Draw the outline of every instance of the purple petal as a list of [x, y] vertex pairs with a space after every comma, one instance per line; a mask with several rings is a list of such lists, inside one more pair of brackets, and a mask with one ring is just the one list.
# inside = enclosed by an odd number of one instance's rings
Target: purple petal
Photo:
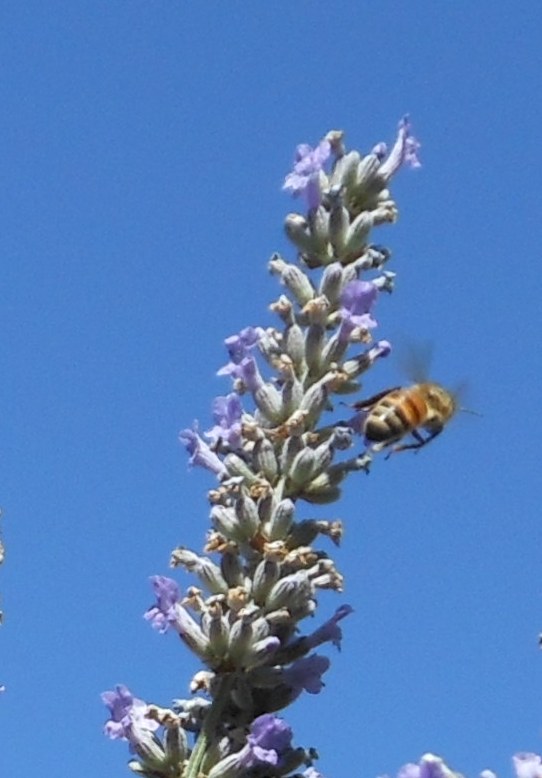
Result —
[[195, 424], [193, 429], [188, 429], [182, 430], [179, 434], [179, 439], [185, 446], [190, 455], [189, 464], [192, 466], [200, 466], [209, 470], [219, 477], [227, 475], [227, 470], [224, 464], [218, 456], [199, 435], [197, 431], [197, 425]]
[[305, 638], [312, 649], [326, 642], [330, 642], [340, 649], [340, 642], [342, 638], [342, 632], [338, 624], [338, 622], [353, 612], [353, 608], [349, 605], [345, 604], [337, 609], [332, 617], [312, 633]]
[[166, 632], [169, 628], [171, 624], [176, 622], [177, 618], [177, 606], [180, 596], [180, 592], [177, 584], [174, 580], [164, 576], [154, 576], [150, 578], [156, 598], [156, 604], [147, 610], [144, 615], [144, 618], [151, 623], [152, 627], [162, 633]]
[[231, 393], [226, 396], [216, 397], [213, 403], [213, 418], [215, 422], [215, 426], [203, 434], [214, 444], [221, 442], [227, 444], [231, 450], [239, 448], [241, 444], [241, 426], [242, 406], [239, 396], [235, 393]]
[[144, 701], [134, 697], [128, 688], [124, 685], [117, 685], [114, 691], [107, 691], [101, 694], [101, 699], [109, 709], [111, 717], [104, 726], [104, 733], [112, 739], [121, 739], [133, 742], [138, 738], [133, 733], [138, 732], [142, 734], [155, 731], [159, 725], [156, 721], [146, 718], [146, 714], [148, 707]]
[[420, 147], [420, 143], [410, 134], [410, 122], [408, 116], [404, 116], [399, 123], [397, 139], [387, 158], [381, 165], [379, 169], [379, 173], [380, 177], [387, 181], [396, 173], [403, 164], [416, 168], [421, 166], [417, 153]]
[[320, 173], [331, 153], [331, 146], [328, 141], [324, 140], [314, 149], [307, 144], [300, 144], [297, 148], [293, 171], [286, 176], [283, 186], [283, 190], [290, 191], [295, 197], [303, 194], [307, 197], [309, 208], [316, 208], [321, 202]]
[[282, 672], [283, 681], [289, 685], [296, 691], [300, 692], [304, 690], [311, 694], [315, 694], [320, 692], [324, 685], [321, 677], [328, 669], [330, 665], [330, 660], [326, 657], [318, 655], [312, 655], [294, 661], [291, 665]]

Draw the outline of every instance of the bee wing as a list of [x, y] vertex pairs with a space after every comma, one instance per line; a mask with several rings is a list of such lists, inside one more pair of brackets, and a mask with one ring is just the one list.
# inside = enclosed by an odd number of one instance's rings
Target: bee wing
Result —
[[401, 389], [400, 385], [395, 387], [388, 388], [382, 391], [377, 394], [365, 399], [360, 400], [352, 404], [351, 408], [352, 407], [358, 410], [368, 410], [376, 404], [382, 399], [389, 394], [397, 391]]
[[424, 383], [429, 380], [430, 370], [433, 358], [434, 346], [431, 341], [422, 341], [420, 342], [408, 342], [399, 346], [397, 351], [399, 366], [403, 374], [413, 383]]

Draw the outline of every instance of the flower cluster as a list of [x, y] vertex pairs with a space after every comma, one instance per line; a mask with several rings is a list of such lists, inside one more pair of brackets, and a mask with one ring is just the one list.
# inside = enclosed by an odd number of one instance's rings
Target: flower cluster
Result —
[[[303, 693], [318, 694], [330, 662], [319, 650], [326, 642], [340, 648], [342, 621], [353, 609], [345, 604], [314, 631], [302, 634], [302, 621], [315, 614], [319, 590], [342, 591], [342, 577], [329, 553], [314, 545], [320, 536], [338, 546], [343, 531], [340, 521], [297, 517], [299, 504], [327, 504], [338, 499], [342, 482], [351, 473], [368, 470], [372, 453], [354, 444], [362, 427], [356, 417], [348, 421], [333, 420], [334, 398], [357, 393], [360, 376], [391, 350], [388, 341], [373, 338], [377, 323], [374, 312], [380, 294], [392, 290], [394, 274], [385, 269], [391, 252], [370, 240], [372, 227], [396, 221], [398, 211], [387, 186], [401, 165], [418, 166], [417, 146], [405, 117], [390, 153], [382, 142], [365, 155], [345, 149], [342, 132], [331, 130], [316, 148], [298, 146], [293, 172], [286, 177], [284, 189], [307, 199], [308, 212], [288, 214], [284, 227], [297, 252], [297, 263], [274, 254], [268, 266], [286, 290], [269, 307], [279, 320], [275, 327], [247, 327], [225, 341], [229, 361], [217, 372], [231, 381], [231, 393], [214, 399], [212, 427], [201, 435], [197, 426], [180, 432], [192, 463], [214, 473], [217, 484], [209, 493], [211, 529], [202, 555], [181, 546], [172, 552], [171, 564], [195, 575], [197, 583], [181, 593], [175, 580], [160, 575], [152, 578], [155, 601], [144, 616], [161, 634], [173, 630], [203, 664], [190, 683], [191, 699], [174, 701], [171, 710], [137, 700], [124, 685], [102, 696], [111, 713], [105, 734], [128, 741], [133, 758], [129, 765], [134, 772], [154, 778], [237, 778], [262, 775], [318, 777], [313, 750], [293, 746], [291, 728], [277, 715]], [[436, 756], [403, 768], [399, 778], [451, 778], [452, 774]]]

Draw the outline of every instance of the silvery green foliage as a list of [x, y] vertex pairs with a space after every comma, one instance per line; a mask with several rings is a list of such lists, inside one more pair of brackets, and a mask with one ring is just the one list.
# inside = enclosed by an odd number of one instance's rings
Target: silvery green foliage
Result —
[[[379, 143], [368, 155], [346, 150], [342, 132], [330, 131], [317, 147], [298, 146], [294, 167], [283, 188], [307, 199], [307, 211], [286, 216], [285, 229], [297, 255], [291, 260], [274, 254], [268, 266], [283, 288], [270, 307], [276, 318], [274, 327], [248, 327], [225, 341], [230, 361], [218, 372], [231, 382], [231, 393], [215, 399], [213, 409], [214, 426], [202, 436], [196, 427], [180, 433], [193, 463], [212, 471], [217, 481], [209, 493], [211, 527], [202, 554], [182, 547], [173, 550], [171, 564], [194, 574], [194, 584], [182, 596], [174, 580], [158, 575], [151, 580], [157, 600], [144, 616], [161, 633], [172, 629], [204, 665], [190, 682], [191, 700], [176, 700], [171, 710], [146, 704], [122, 685], [103, 695], [110, 712], [105, 734], [130, 742], [132, 771], [150, 778], [273, 776], [300, 775], [316, 778], [315, 751], [293, 747], [291, 730], [278, 714], [302, 693], [317, 694], [330, 660], [316, 650], [325, 643], [341, 644], [340, 621], [353, 610], [345, 604], [314, 631], [304, 634], [302, 620], [316, 613], [319, 590], [342, 591], [343, 578], [330, 553], [341, 540], [342, 524], [335, 519], [310, 519], [310, 505], [336, 502], [346, 477], [368, 471], [371, 457], [362, 444], [359, 419], [340, 420], [333, 412], [341, 398], [359, 392], [361, 375], [390, 352], [389, 342], [373, 338], [377, 324], [373, 313], [379, 294], [392, 290], [394, 274], [386, 269], [391, 252], [372, 241], [373, 228], [397, 219], [397, 207], [387, 186], [402, 164], [417, 166], [417, 143], [410, 134], [408, 120], [403, 120], [391, 152]], [[309, 518], [299, 518], [298, 508], [309, 505]]]

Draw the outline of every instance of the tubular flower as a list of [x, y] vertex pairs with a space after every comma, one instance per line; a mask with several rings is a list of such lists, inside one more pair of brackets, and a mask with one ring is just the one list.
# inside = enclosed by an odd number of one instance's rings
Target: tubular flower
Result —
[[139, 741], [145, 731], [151, 733], [155, 731], [159, 725], [156, 721], [147, 718], [148, 706], [144, 701], [134, 697], [127, 687], [123, 685], [117, 685], [114, 691], [103, 692], [101, 696], [102, 700], [109, 710], [111, 718], [105, 723], [104, 732], [109, 738], [126, 740], [133, 743]]
[[397, 172], [402, 165], [407, 165], [413, 168], [417, 168], [421, 166], [417, 153], [420, 147], [420, 143], [411, 135], [409, 116], [404, 116], [399, 123], [398, 128], [398, 134], [395, 143], [386, 159], [382, 163], [379, 170], [380, 175], [386, 182]]
[[310, 209], [316, 208], [321, 202], [320, 174], [331, 152], [331, 144], [326, 140], [322, 140], [317, 147], [313, 148], [307, 144], [298, 145], [296, 151], [293, 171], [286, 176], [282, 190], [291, 192], [294, 196], [305, 195]]
[[212, 445], [225, 444], [230, 450], [234, 450], [240, 447], [241, 443], [241, 426], [242, 406], [239, 396], [235, 393], [231, 393], [226, 396], [222, 396], [216, 397], [213, 403], [213, 419], [215, 423], [213, 427], [204, 434], [210, 440]]

